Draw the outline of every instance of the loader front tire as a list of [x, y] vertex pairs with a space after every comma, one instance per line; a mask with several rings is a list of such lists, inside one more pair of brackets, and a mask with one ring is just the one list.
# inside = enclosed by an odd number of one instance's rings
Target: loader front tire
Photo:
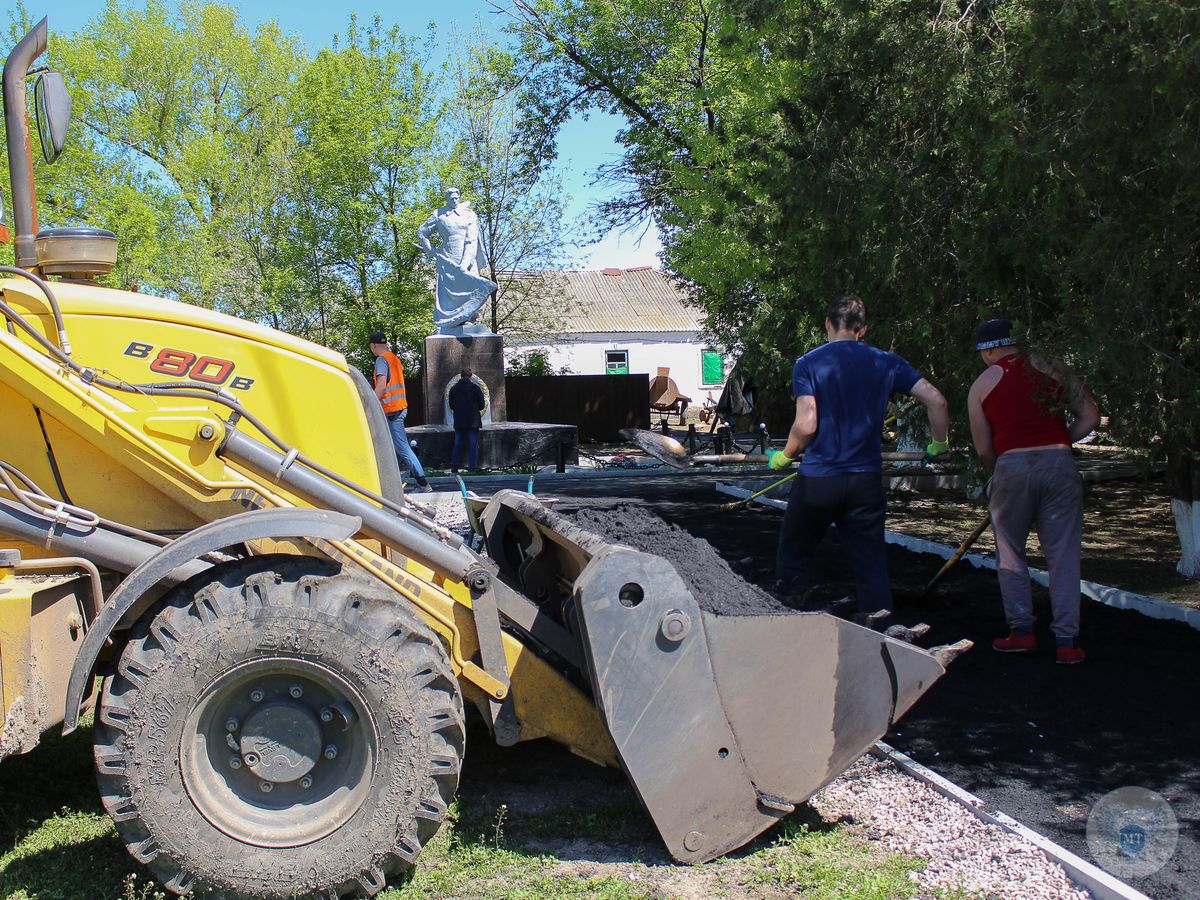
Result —
[[465, 743], [461, 693], [441, 643], [409, 603], [370, 578], [311, 557], [256, 557], [211, 569], [173, 590], [154, 614], [139, 623], [104, 687], [95, 727], [95, 752], [101, 797], [129, 851], [174, 892], [205, 896], [275, 898], [374, 895], [390, 877], [411, 867], [424, 844], [437, 832], [456, 787]]

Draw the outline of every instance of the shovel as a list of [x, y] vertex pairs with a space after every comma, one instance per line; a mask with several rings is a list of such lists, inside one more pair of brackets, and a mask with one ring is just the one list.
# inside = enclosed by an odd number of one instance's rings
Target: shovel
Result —
[[720, 465], [742, 463], [765, 463], [769, 460], [766, 455], [737, 453], [726, 454], [689, 455], [683, 445], [675, 439], [657, 432], [640, 429], [627, 428], [620, 431], [620, 435], [654, 458], [675, 468], [686, 469], [693, 465], [711, 464]]
[[[666, 435], [656, 432], [641, 429], [627, 428], [620, 431], [621, 435], [652, 457], [675, 468], [684, 469], [697, 465], [723, 465], [745, 463], [766, 464], [770, 458], [766, 455], [737, 453], [727, 454], [690, 455], [680, 442]], [[881, 455], [884, 460], [921, 461], [925, 453], [915, 452], [886, 452]]]

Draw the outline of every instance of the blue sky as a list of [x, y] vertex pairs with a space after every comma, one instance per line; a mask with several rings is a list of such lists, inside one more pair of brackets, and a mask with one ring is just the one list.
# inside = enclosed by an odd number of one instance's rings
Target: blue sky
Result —
[[[431, 19], [436, 25], [440, 37], [471, 30], [476, 20], [499, 33], [504, 18], [493, 13], [487, 0], [439, 0], [434, 4], [412, 2], [347, 4], [313, 0], [223, 0], [238, 9], [249, 27], [270, 19], [276, 20], [284, 31], [299, 36], [311, 51], [326, 45], [334, 34], [343, 31], [352, 11], [362, 20], [371, 20], [376, 14], [412, 33], [421, 32]], [[559, 169], [571, 200], [567, 214], [573, 219], [583, 214], [591, 203], [605, 197], [588, 184], [596, 167], [619, 157], [620, 149], [613, 140], [620, 120], [604, 115], [593, 115], [585, 122], [577, 118], [568, 123], [561, 135]], [[660, 246], [656, 229], [651, 224], [643, 237], [644, 225], [624, 234], [611, 232], [601, 242], [570, 251], [576, 267], [596, 268], [619, 266], [657, 265], [656, 253]], [[103, 0], [57, 0], [51, 5], [38, 7], [35, 0], [26, 0], [30, 15], [37, 16], [40, 8], [48, 11], [52, 42], [54, 31], [75, 32], [103, 7]], [[15, 7], [6, 3], [6, 14]]]

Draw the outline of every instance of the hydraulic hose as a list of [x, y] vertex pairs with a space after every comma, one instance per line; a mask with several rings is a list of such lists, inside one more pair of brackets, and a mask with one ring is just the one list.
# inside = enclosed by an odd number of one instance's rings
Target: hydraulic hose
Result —
[[[128, 573], [162, 548], [156, 545], [99, 527], [87, 529], [71, 525], [60, 527], [16, 503], [0, 498], [0, 531], [39, 546], [44, 546], [61, 553], [88, 558], [106, 568], [119, 572]], [[204, 561], [197, 560], [174, 572], [171, 579], [181, 581], [210, 566]]]
[[[17, 469], [0, 459], [0, 483], [24, 506], [32, 512], [59, 525], [71, 525], [83, 528], [94, 527], [99, 524], [99, 517], [89, 510], [53, 498]], [[19, 487], [14, 479], [19, 480], [26, 488]]]
[[[62, 351], [69, 357], [72, 351], [59, 305], [50, 287], [44, 280], [30, 272], [20, 268], [0, 264], [0, 272], [23, 277], [35, 283], [43, 292], [51, 308], [55, 322]], [[11, 309], [5, 306], [5, 315], [11, 317]]]
[[[26, 509], [38, 516], [53, 520], [57, 523], [84, 528], [100, 526], [158, 546], [164, 546], [170, 543], [170, 538], [120, 522], [102, 517], [83, 507], [60, 503], [23, 472], [5, 461], [0, 460], [0, 481]], [[17, 488], [13, 483], [13, 478], [24, 485], [24, 489]]]

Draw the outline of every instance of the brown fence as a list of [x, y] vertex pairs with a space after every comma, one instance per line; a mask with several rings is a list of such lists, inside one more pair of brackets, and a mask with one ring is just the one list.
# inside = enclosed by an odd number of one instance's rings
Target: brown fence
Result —
[[619, 432], [621, 428], [633, 427], [646, 429], [650, 428], [649, 380], [646, 374], [627, 375], [589, 375], [515, 376], [506, 378], [507, 418], [512, 421], [576, 425], [580, 442], [593, 441], [607, 442], [620, 440]]

